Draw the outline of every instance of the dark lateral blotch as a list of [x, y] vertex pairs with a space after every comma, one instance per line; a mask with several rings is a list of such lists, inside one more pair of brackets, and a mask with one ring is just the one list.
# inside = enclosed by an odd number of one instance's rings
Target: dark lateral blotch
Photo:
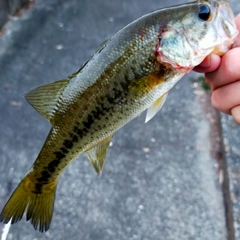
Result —
[[65, 140], [63, 143], [63, 144], [67, 149], [71, 149], [73, 146], [73, 142], [69, 140]]

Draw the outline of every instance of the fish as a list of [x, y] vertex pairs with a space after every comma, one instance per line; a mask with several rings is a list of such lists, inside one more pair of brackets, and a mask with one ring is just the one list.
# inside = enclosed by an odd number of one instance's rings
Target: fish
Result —
[[108, 148], [114, 133], [123, 126], [147, 109], [146, 122], [150, 121], [162, 107], [171, 88], [186, 74], [203, 61], [206, 56], [213, 52], [222, 55], [230, 49], [238, 33], [234, 20], [234, 15], [227, 1], [199, 0], [184, 4], [156, 10], [139, 18], [120, 30], [112, 37], [101, 44], [89, 60], [76, 72], [65, 79], [37, 87], [26, 94], [26, 100], [42, 115], [51, 123], [52, 127], [40, 152], [35, 162], [16, 188], [4, 207], [0, 215], [0, 221], [4, 223], [15, 223], [21, 220], [26, 211], [26, 221], [30, 220], [35, 229], [43, 232], [49, 229], [53, 214], [56, 189], [59, 178], [64, 169], [80, 154], [85, 152], [96, 172], [100, 175], [102, 172]]

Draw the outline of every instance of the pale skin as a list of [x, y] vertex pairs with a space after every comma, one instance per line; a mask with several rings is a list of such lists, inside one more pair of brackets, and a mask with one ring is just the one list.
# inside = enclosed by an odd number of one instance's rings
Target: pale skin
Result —
[[[195, 71], [205, 73], [205, 78], [206, 82], [210, 85], [212, 91], [212, 95], [211, 100], [214, 107], [224, 113], [231, 115], [238, 124], [240, 124], [240, 34], [238, 34], [236, 41], [232, 49], [227, 52], [224, 56], [220, 57], [214, 54], [209, 55], [200, 65], [194, 68]], [[236, 18], [237, 27], [240, 33], [240, 13]]]

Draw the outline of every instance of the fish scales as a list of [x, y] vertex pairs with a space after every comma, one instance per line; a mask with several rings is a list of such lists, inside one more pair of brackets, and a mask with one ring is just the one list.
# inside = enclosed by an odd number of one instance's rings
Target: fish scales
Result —
[[50, 227], [53, 211], [56, 187], [60, 175], [67, 165], [84, 151], [97, 173], [101, 173], [109, 144], [114, 133], [121, 127], [147, 109], [146, 121], [150, 120], [161, 108], [170, 90], [184, 74], [188, 73], [192, 68], [198, 64], [209, 54], [214, 51], [220, 55], [229, 49], [238, 33], [234, 21], [234, 17], [228, 3], [224, 1], [199, 0], [191, 3], [155, 11], [140, 18], [119, 31], [110, 39], [104, 42], [87, 62], [75, 73], [64, 80], [38, 87], [27, 94], [26, 98], [33, 107], [50, 121], [52, 128], [37, 158], [32, 167], [20, 183], [5, 206], [0, 216], [0, 220], [6, 223], [11, 220], [13, 224], [21, 219], [26, 209], [26, 220], [30, 220], [35, 229], [46, 231]]
[[[45, 169], [43, 172], [45, 177], [40, 177], [40, 180], [46, 183], [51, 179], [51, 175], [46, 174], [46, 170], [50, 169], [51, 173], [55, 172], [57, 167], [59, 172], [67, 165], [70, 158], [72, 159], [79, 154], [79, 151], [84, 151], [90, 147], [91, 145], [99, 142], [112, 134], [116, 131], [116, 128], [121, 128], [123, 120], [125, 123], [127, 117], [130, 120], [146, 108], [139, 99], [141, 96], [141, 89], [138, 89], [138, 85], [134, 86], [134, 81], [128, 76], [121, 81], [116, 81], [110, 84], [114, 87], [108, 86], [108, 91], [104, 93], [105, 86], [99, 85], [100, 81], [97, 80], [92, 88], [88, 88], [80, 97], [80, 101], [72, 103], [72, 107], [67, 109], [63, 118], [62, 118], [62, 114], [57, 114], [54, 118], [55, 125], [53, 130], [55, 133], [53, 138], [50, 132], [50, 139], [45, 142], [48, 147], [43, 149], [46, 150], [41, 152], [42, 156], [37, 159], [46, 159], [49, 161], [45, 161], [43, 166], [41, 161], [39, 164]], [[60, 123], [69, 122], [70, 128], [72, 130], [69, 134], [69, 126], [66, 128]], [[149, 69], [153, 64], [149, 65], [149, 58], [144, 66]], [[100, 92], [101, 96], [94, 97], [89, 99], [89, 96], [95, 96], [95, 92]], [[132, 78], [136, 77], [135, 70], [130, 69], [133, 73]], [[76, 109], [80, 109], [83, 108], [85, 112], [77, 112]], [[62, 140], [61, 144], [56, 144], [56, 139]], [[67, 103], [62, 101], [59, 105], [59, 107]], [[147, 87], [149, 85], [147, 82], [150, 77], [145, 79]], [[40, 168], [37, 161], [35, 165], [39, 170]], [[151, 100], [146, 102], [147, 106], [153, 101]], [[71, 119], [81, 119], [77, 121], [71, 121]], [[49, 152], [53, 152], [53, 156], [49, 156]], [[134, 93], [132, 89], [139, 90]], [[59, 159], [55, 158], [58, 153]], [[58, 121], [57, 118], [62, 119], [62, 121]], [[64, 158], [68, 157], [66, 162]], [[86, 103], [85, 107], [81, 106]], [[138, 103], [138, 107], [136, 106], [136, 102]], [[62, 131], [58, 131], [58, 129], [62, 129]], [[58, 175], [54, 175], [55, 178]], [[146, 87], [142, 89], [147, 89]]]
[[[77, 155], [81, 151], [88, 149], [93, 143], [97, 143], [112, 134], [116, 129], [116, 123], [118, 128], [122, 126], [122, 122], [127, 116], [130, 120], [146, 108], [139, 104], [139, 109], [135, 106], [138, 101], [137, 97], [133, 97], [129, 89], [133, 85], [132, 80], [139, 78], [140, 69], [143, 69], [144, 75], [157, 70], [154, 62], [154, 53], [153, 48], [156, 46], [152, 44], [152, 46], [147, 45], [144, 49], [150, 51], [153, 55], [149, 59], [149, 54], [148, 54], [144, 64], [142, 56], [137, 56], [139, 55], [135, 48], [130, 47], [125, 51], [124, 56], [119, 57], [115, 62], [111, 63], [91, 87], [87, 88], [81, 95], [77, 97], [78, 101], [73, 101], [67, 97], [62, 99], [58, 106], [61, 111], [54, 116], [55, 128], [57, 133], [54, 135], [56, 139], [63, 139], [62, 142], [61, 147], [55, 150], [64, 153], [64, 152], [59, 150], [65, 146], [64, 142], [66, 141], [70, 142], [72, 151], [67, 150], [70, 155], [72, 152], [72, 157], [73, 159], [75, 150], [77, 147]], [[72, 131], [69, 135], [65, 133], [69, 131], [69, 126], [66, 128], [60, 124], [68, 121]], [[59, 168], [61, 169], [65, 166], [64, 159], [62, 159]], [[59, 145], [52, 138], [49, 142], [53, 143], [53, 146]], [[129, 61], [135, 62], [134, 63], [133, 67], [129, 68]], [[53, 157], [46, 156], [45, 158], [52, 162]], [[81, 79], [77, 79], [76, 84], [81, 83]], [[69, 121], [72, 119], [78, 119], [78, 121]], [[73, 89], [79, 89], [78, 87], [74, 86]], [[76, 109], [82, 109], [82, 111], [76, 111]], [[140, 67], [138, 66], [138, 62], [141, 62]], [[89, 64], [94, 64], [95, 63], [90, 61]], [[69, 92], [67, 87], [65, 92]], [[62, 121], [57, 121], [59, 117]], [[57, 131], [57, 129], [62, 129], [62, 131]], [[45, 150], [48, 154], [49, 149]], [[47, 165], [48, 161], [43, 162]], [[64, 118], [61, 117], [64, 112]], [[122, 67], [127, 64], [126, 68]], [[140, 57], [142, 61], [138, 61]], [[104, 78], [104, 86], [102, 83]], [[96, 95], [96, 93], [100, 93], [100, 95]], [[68, 106], [65, 110], [64, 106]], [[77, 74], [75, 78], [79, 77]], [[78, 141], [75, 140], [77, 136]], [[74, 99], [76, 98], [73, 93]], [[71, 106], [69, 107], [69, 101]], [[59, 122], [60, 126], [57, 123]]]

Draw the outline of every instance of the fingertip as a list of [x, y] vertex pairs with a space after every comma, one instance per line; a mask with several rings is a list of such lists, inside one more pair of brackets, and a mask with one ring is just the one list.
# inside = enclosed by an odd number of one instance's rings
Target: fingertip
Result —
[[217, 70], [220, 65], [221, 61], [221, 57], [215, 54], [211, 54], [210, 57], [210, 68], [211, 72]]
[[195, 71], [203, 73], [213, 72], [214, 71], [219, 67], [221, 60], [221, 59], [218, 55], [214, 54], [211, 54], [209, 55], [205, 58], [201, 64], [194, 68]]
[[211, 55], [208, 55], [202, 62], [199, 66], [203, 68], [209, 68], [211, 65]]
[[219, 108], [221, 108], [221, 105], [219, 104], [220, 100], [219, 102], [219, 97], [217, 96], [219, 96], [218, 92], [214, 91], [213, 90], [211, 97], [211, 102], [214, 108], [218, 109], [218, 110], [223, 112], [223, 110]]
[[231, 110], [230, 112], [231, 107], [229, 107], [229, 102], [226, 95], [225, 96], [225, 92], [223, 88], [220, 88], [213, 91], [211, 96], [211, 100], [213, 107], [226, 114], [231, 114]]
[[231, 110], [231, 113], [235, 121], [239, 124], [240, 124], [240, 105], [235, 107], [234, 106]]

